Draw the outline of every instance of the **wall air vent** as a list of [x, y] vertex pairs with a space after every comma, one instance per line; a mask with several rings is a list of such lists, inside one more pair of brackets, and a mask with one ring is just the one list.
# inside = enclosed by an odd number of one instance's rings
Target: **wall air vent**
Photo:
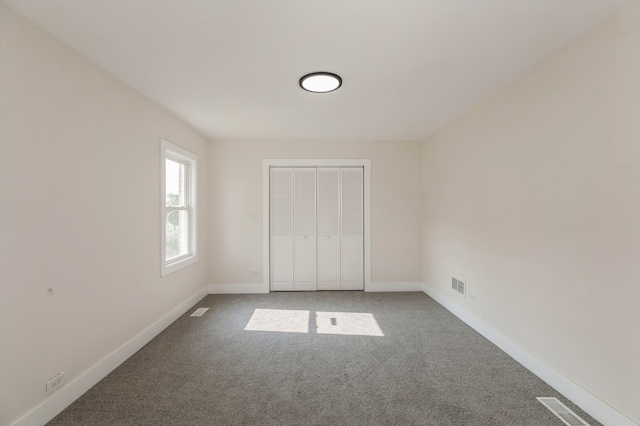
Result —
[[194, 317], [198, 317], [203, 315], [209, 308], [199, 308], [195, 310], [190, 316]]
[[578, 416], [567, 407], [555, 397], [537, 397], [536, 399], [544, 405], [554, 414], [563, 421], [566, 425], [571, 426], [590, 426], [583, 419]]
[[452, 277], [452, 289], [457, 292], [463, 296], [465, 296], [466, 292], [466, 286], [464, 281], [459, 280], [454, 277]]

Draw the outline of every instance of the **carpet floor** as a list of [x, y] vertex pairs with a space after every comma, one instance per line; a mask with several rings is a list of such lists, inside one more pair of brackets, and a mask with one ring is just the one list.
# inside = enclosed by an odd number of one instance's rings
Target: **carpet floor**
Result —
[[[563, 426], [563, 422], [534, 398], [541, 396], [556, 397], [592, 426], [600, 424], [426, 295], [418, 293], [303, 292], [254, 295], [209, 295], [51, 421], [49, 425], [427, 425], [447, 426], [474, 425]], [[191, 313], [200, 306], [210, 308], [201, 317], [191, 317]]]

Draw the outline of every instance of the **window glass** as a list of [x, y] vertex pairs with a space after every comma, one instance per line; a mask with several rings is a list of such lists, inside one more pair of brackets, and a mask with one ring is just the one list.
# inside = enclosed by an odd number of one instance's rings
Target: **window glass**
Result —
[[188, 234], [188, 215], [186, 210], [170, 210], [167, 215], [166, 226], [166, 260], [169, 261], [185, 255], [189, 255]]
[[185, 164], [170, 159], [166, 159], [166, 185], [165, 189], [166, 195], [166, 206], [186, 206], [185, 197]]

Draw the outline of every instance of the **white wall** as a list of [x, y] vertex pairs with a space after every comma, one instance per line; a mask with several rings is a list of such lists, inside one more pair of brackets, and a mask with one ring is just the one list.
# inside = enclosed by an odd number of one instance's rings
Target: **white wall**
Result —
[[[0, 174], [2, 207], [0, 214], [0, 425], [10, 424], [45, 400], [45, 381], [64, 370], [68, 385], [94, 364], [206, 286], [206, 260], [160, 279], [159, 195], [159, 140], [161, 136], [198, 154], [206, 164], [208, 144], [205, 139], [17, 15], [0, 2]], [[199, 178], [201, 188], [200, 216], [206, 218], [207, 168], [201, 166]], [[201, 243], [206, 237], [206, 229], [201, 227]]]
[[[395, 288], [414, 285], [417, 290], [421, 281], [421, 184], [421, 142], [346, 142], [302, 141], [292, 142], [270, 141], [218, 141], [211, 144], [209, 154], [210, 200], [209, 233], [210, 249], [210, 282], [214, 285], [245, 284], [260, 284], [264, 278], [250, 276], [251, 269], [262, 269], [262, 181], [263, 159], [341, 159], [371, 159], [371, 282], [390, 284]], [[259, 215], [258, 221], [253, 220], [254, 213]]]
[[[636, 2], [618, 15], [538, 66], [529, 75], [448, 125], [423, 145], [424, 278], [427, 288], [463, 308], [635, 422], [640, 423], [640, 310], [638, 306], [640, 299], [640, 3]], [[451, 276], [467, 281], [468, 291], [477, 295], [477, 302], [457, 297], [450, 288]]]

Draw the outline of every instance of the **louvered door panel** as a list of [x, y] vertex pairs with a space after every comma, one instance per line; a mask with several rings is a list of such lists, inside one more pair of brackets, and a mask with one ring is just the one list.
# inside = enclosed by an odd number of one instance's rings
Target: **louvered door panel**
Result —
[[316, 168], [295, 168], [294, 174], [294, 291], [312, 291], [317, 289], [316, 276], [316, 226], [317, 222], [316, 213]]
[[364, 286], [363, 259], [363, 168], [342, 168], [341, 173], [341, 285], [341, 290], [362, 290]]
[[271, 234], [270, 238], [271, 280], [271, 289], [275, 291], [290, 291], [294, 289], [294, 270], [293, 265], [294, 251], [294, 226], [293, 215], [294, 211], [293, 198], [293, 169], [287, 168], [273, 168], [270, 173], [270, 208]]
[[362, 168], [344, 168], [342, 171], [342, 237], [362, 237], [363, 233], [363, 172]]
[[318, 168], [318, 229], [317, 256], [318, 266], [317, 270], [318, 276], [318, 290], [340, 290], [340, 284], [340, 215], [340, 168]]

